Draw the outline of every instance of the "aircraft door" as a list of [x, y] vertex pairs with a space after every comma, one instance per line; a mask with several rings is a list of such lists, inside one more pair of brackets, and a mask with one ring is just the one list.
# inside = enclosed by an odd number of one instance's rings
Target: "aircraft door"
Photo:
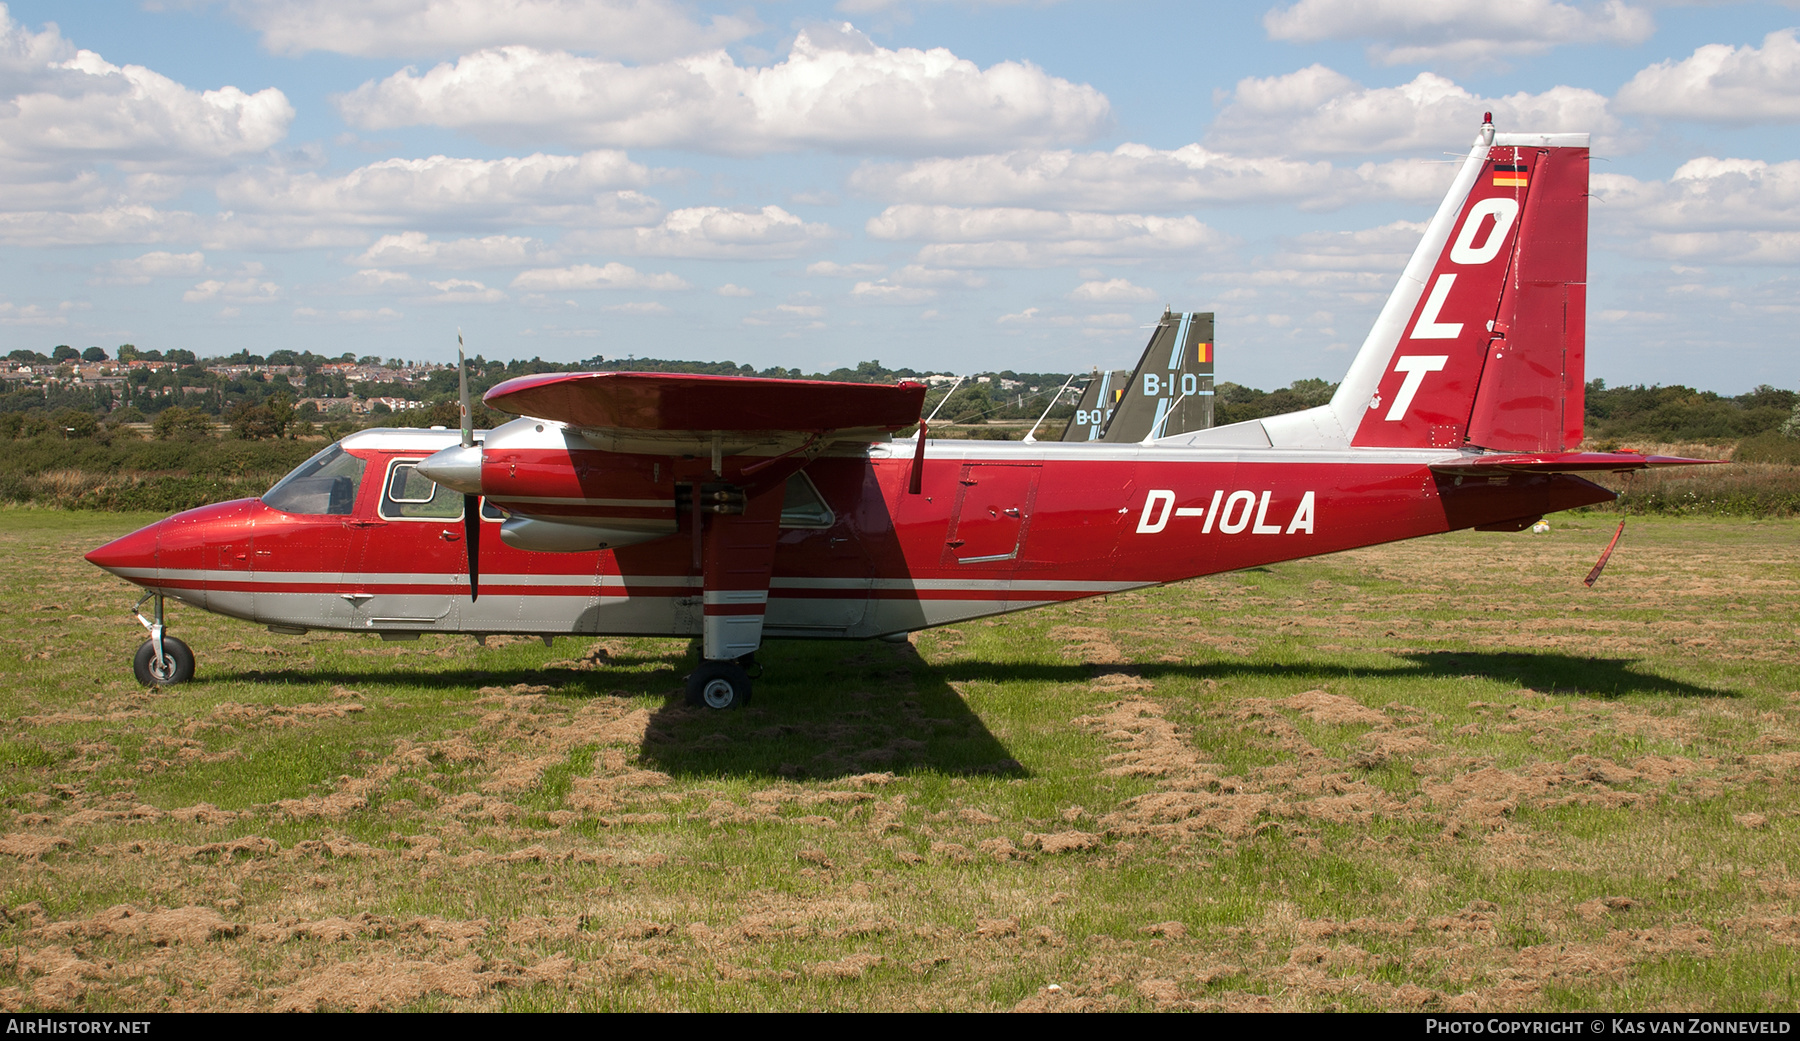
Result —
[[944, 565], [1016, 565], [1027, 536], [1041, 468], [1038, 464], [969, 462], [962, 464], [956, 506], [947, 536]]
[[853, 508], [841, 514], [831, 508], [830, 501], [848, 504], [881, 503], [880, 490], [870, 470], [820, 465], [817, 483], [806, 471], [791, 475], [786, 484], [765, 632], [838, 637], [854, 632], [866, 619], [876, 571], [862, 537], [867, 518], [856, 514]]
[[345, 525], [352, 536], [341, 597], [349, 607], [349, 628], [382, 631], [458, 631], [460, 606], [467, 599], [466, 554], [463, 544], [462, 496], [416, 473], [417, 459], [386, 459], [379, 491], [367, 498]]

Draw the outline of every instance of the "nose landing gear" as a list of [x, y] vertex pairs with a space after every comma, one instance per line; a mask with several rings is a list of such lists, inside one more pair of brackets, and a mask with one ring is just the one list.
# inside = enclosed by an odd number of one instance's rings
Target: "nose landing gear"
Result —
[[[159, 687], [181, 683], [192, 679], [195, 666], [193, 652], [184, 642], [165, 632], [163, 596], [151, 591], [134, 606], [134, 614], [150, 633], [150, 637], [137, 649], [132, 669], [138, 682], [146, 686]], [[146, 602], [153, 602], [151, 618], [145, 618], [142, 609]]]

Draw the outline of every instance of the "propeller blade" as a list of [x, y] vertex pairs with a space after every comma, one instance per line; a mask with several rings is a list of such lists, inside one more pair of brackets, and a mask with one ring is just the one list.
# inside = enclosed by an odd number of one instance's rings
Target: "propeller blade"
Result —
[[470, 402], [464, 346], [462, 333], [459, 327], [458, 332], [459, 358], [459, 399], [461, 426], [461, 446], [465, 448], [472, 447], [474, 443], [473, 434], [473, 420]]
[[482, 523], [480, 512], [481, 508], [481, 496], [473, 494], [464, 494], [464, 540], [467, 554], [468, 572], [471, 597], [471, 603], [479, 599], [479, 545]]

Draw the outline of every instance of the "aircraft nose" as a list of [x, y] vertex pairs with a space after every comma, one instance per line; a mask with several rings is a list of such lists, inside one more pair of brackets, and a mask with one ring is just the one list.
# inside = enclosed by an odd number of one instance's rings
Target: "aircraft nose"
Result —
[[157, 568], [157, 550], [159, 533], [169, 523], [164, 520], [138, 530], [99, 547], [85, 555], [89, 562], [116, 575], [130, 579], [143, 576], [137, 573]]

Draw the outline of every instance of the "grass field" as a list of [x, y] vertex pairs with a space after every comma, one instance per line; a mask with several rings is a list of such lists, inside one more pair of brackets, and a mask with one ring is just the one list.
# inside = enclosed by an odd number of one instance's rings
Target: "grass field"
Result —
[[687, 641], [432, 639], [403, 645], [332, 633], [290, 638], [177, 607], [171, 621], [200, 659], [195, 683], [161, 692], [136, 687], [128, 660], [141, 638], [126, 585], [84, 564], [79, 553], [151, 517], [8, 509], [1, 535], [0, 1006], [10, 1009], [1794, 1009], [1800, 960], [1800, 520], [1635, 519], [1597, 589], [1580, 582], [1613, 527], [1607, 516], [1555, 517], [1549, 535], [1460, 533], [922, 633], [915, 645], [775, 643], [749, 710], [706, 714], [680, 705]]

